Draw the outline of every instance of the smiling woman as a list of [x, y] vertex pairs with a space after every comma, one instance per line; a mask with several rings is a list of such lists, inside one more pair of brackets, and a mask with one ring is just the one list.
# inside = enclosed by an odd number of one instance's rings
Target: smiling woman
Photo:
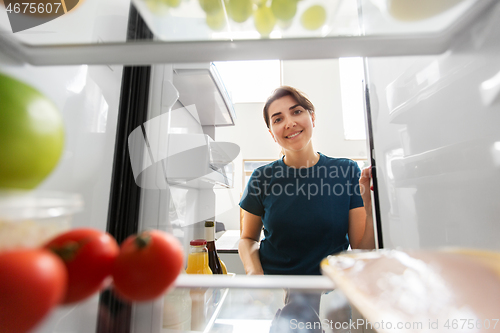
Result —
[[[275, 90], [267, 100], [263, 109], [264, 120], [273, 139], [282, 148], [283, 158], [255, 169], [249, 180], [239, 205], [244, 210], [241, 237], [239, 244], [239, 254], [247, 274], [265, 275], [320, 275], [320, 263], [323, 258], [350, 248], [374, 249], [374, 232], [369, 189], [371, 174], [370, 168], [360, 170], [357, 163], [349, 159], [329, 157], [314, 150], [312, 140], [316, 119], [314, 106], [305, 94], [292, 87], [283, 86]], [[316, 294], [306, 299], [309, 306], [318, 314], [321, 294]], [[304, 295], [287, 292], [287, 305], [292, 304], [297, 297], [302, 299]], [[264, 229], [264, 238], [260, 240], [261, 230]]]
[[[274, 92], [264, 105], [263, 115], [270, 134], [274, 140], [282, 149], [284, 156], [280, 159], [256, 169], [250, 178], [240, 203], [241, 208], [245, 211], [239, 251], [247, 274], [269, 274], [320, 275], [319, 262], [326, 256], [346, 250], [350, 246], [354, 248], [374, 248], [373, 225], [371, 214], [371, 198], [368, 189], [370, 181], [370, 170], [366, 169], [361, 172], [356, 162], [343, 158], [332, 158], [315, 151], [313, 147], [312, 138], [316, 119], [314, 106], [304, 93], [292, 87], [282, 86]], [[259, 242], [260, 230], [264, 227], [264, 239]]]

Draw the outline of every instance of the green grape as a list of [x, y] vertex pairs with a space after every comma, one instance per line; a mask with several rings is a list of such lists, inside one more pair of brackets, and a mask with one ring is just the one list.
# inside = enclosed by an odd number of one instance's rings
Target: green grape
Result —
[[221, 0], [199, 0], [199, 3], [201, 7], [205, 12], [208, 16], [209, 15], [215, 14], [223, 10], [222, 8], [222, 4]]
[[239, 23], [245, 22], [252, 14], [253, 10], [253, 5], [252, 0], [229, 0], [228, 5], [228, 13], [232, 20]]
[[273, 30], [276, 23], [276, 19], [270, 7], [264, 6], [259, 8], [253, 13], [254, 19], [254, 23], [257, 31], [263, 36], [268, 36]]
[[320, 5], [315, 5], [310, 7], [304, 11], [301, 17], [301, 23], [304, 28], [308, 30], [314, 30], [318, 29], [323, 26], [326, 20], [326, 15], [327, 17], [326, 11], [324, 7]]
[[226, 25], [226, 19], [223, 9], [218, 12], [213, 14], [207, 14], [206, 19], [206, 23], [211, 29], [215, 31], [219, 31], [223, 29]]
[[265, 6], [267, 2], [267, 0], [253, 0], [253, 4], [254, 2], [258, 7]]
[[164, 0], [165, 3], [170, 7], [174, 7], [174, 8], [179, 6], [182, 0]]
[[297, 10], [297, 4], [296, 0], [272, 0], [271, 7], [272, 10], [276, 18], [277, 18], [283, 21], [288, 21], [292, 19], [295, 15]]

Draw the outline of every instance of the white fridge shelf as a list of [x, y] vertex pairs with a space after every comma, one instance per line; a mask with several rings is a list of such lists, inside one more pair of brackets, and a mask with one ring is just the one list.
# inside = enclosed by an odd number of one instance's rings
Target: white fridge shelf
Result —
[[[198, 6], [198, 1], [184, 1], [178, 11], [171, 10], [159, 20], [165, 25], [173, 21], [177, 22], [175, 38], [165, 37], [160, 34], [146, 14], [145, 18], [156, 39], [126, 42], [127, 23], [129, 2], [87, 0], [79, 7], [57, 19], [25, 31], [12, 34], [5, 9], [0, 9], [0, 52], [12, 61], [42, 66], [52, 65], [99, 64], [143, 65], [158, 63], [178, 63], [234, 60], [287, 59], [313, 59], [358, 56], [363, 57], [439, 54], [445, 51], [457, 37], [466, 28], [482, 13], [495, 4], [495, 0], [465, 0], [444, 12], [414, 21], [402, 19], [387, 7], [389, 2], [374, 0], [362, 0], [359, 9], [352, 0], [341, 0], [333, 13], [334, 23], [325, 22], [326, 33], [305, 32], [297, 27], [295, 33], [288, 33], [287, 27], [275, 28], [278, 33], [267, 38], [245, 33], [255, 31], [250, 21], [226, 34], [214, 33], [189, 36], [198, 24], [189, 17], [183, 17], [184, 10], [182, 6]], [[313, 3], [323, 4], [328, 9], [332, 0], [319, 0]], [[123, 30], [121, 34], [109, 34], [110, 27]], [[306, 8], [299, 8], [294, 21], [301, 20], [297, 16]], [[300, 6], [312, 4], [310, 0], [302, 0]], [[299, 23], [292, 22], [291, 31], [295, 31], [293, 27]], [[414, 8], [406, 8], [410, 13]], [[144, 8], [138, 7], [144, 14]], [[82, 25], [89, 28], [81, 29]]]

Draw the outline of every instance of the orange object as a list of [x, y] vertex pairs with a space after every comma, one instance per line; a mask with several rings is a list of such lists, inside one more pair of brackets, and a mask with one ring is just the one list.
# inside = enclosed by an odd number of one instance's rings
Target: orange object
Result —
[[213, 274], [208, 264], [208, 255], [206, 245], [206, 240], [202, 239], [198, 239], [190, 241], [190, 252], [188, 256], [188, 262], [186, 272], [188, 274]]

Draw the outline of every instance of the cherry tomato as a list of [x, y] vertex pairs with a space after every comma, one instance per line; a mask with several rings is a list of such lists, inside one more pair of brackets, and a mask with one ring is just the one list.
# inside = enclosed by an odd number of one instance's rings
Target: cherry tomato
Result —
[[157, 230], [152, 230], [143, 232], [139, 235], [134, 235], [127, 238], [122, 244], [120, 248], [120, 253], [115, 261], [112, 274], [114, 283], [115, 290], [120, 297], [129, 301], [146, 301], [154, 299], [165, 293], [175, 280], [181, 271], [184, 261], [182, 245], [174, 236], [165, 232]]
[[65, 293], [67, 282], [67, 274], [63, 262], [53, 253], [44, 249], [25, 249], [0, 253], [0, 333], [18, 333], [25, 332], [31, 329], [49, 313], [51, 309], [61, 301]]
[[77, 302], [90, 296], [105, 287], [105, 279], [111, 275], [113, 263], [119, 252], [119, 247], [115, 239], [107, 233], [94, 229], [83, 228], [71, 230], [60, 235], [48, 242], [44, 247], [50, 249], [61, 257], [65, 263], [68, 274], [68, 288], [64, 299], [63, 304], [67, 304]]

